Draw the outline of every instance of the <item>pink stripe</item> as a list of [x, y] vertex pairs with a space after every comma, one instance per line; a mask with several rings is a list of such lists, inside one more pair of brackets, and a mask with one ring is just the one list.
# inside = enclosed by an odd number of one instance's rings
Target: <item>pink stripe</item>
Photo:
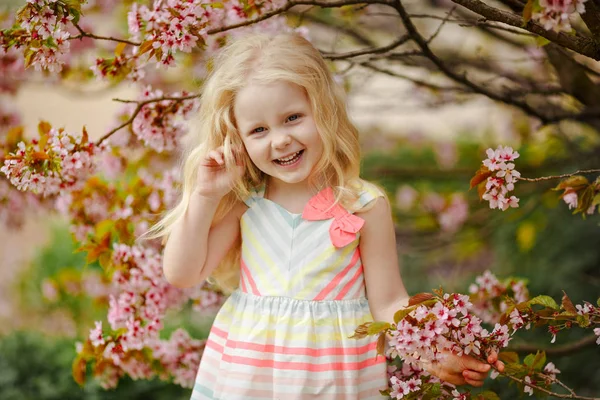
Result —
[[[281, 376], [277, 376], [276, 383], [280, 385], [319, 387], [325, 384], [337, 386], [341, 387], [353, 385], [359, 385], [377, 380], [385, 380], [385, 372], [377, 368], [378, 369], [363, 370], [356, 376], [348, 376], [342, 372], [333, 376], [320, 377], [320, 375], [310, 375], [299, 377], [292, 376], [288, 377]], [[255, 383], [273, 383], [274, 378], [272, 373], [268, 373], [260, 374], [260, 370], [247, 372], [228, 370], [227, 373], [227, 378], [241, 382], [245, 381]], [[207, 367], [215, 370], [219, 370], [219, 362], [216, 358], [207, 358], [206, 362], [203, 366], [203, 369]]]
[[385, 357], [379, 356], [358, 362], [329, 362], [322, 364], [318, 364], [303, 362], [288, 362], [282, 361], [254, 359], [254, 358], [222, 354], [222, 360], [230, 363], [248, 365], [256, 367], [289, 370], [298, 370], [312, 372], [322, 372], [334, 370], [346, 371], [351, 370], [358, 370], [385, 362]]
[[240, 285], [243, 292], [245, 293], [249, 292], [247, 290], [247, 286], [246, 286], [244, 278], [244, 274], [242, 274], [242, 276], [240, 278]]
[[354, 253], [350, 262], [341, 272], [337, 274], [331, 282], [313, 299], [317, 301], [325, 299], [328, 294], [336, 287], [343, 278], [351, 269], [355, 265], [358, 260], [360, 256], [359, 248], [357, 247]]
[[253, 291], [253, 294], [261, 296], [254, 281], [252, 278], [251, 274], [243, 260], [243, 259], [240, 260], [241, 264], [241, 268], [243, 273], [246, 277]]
[[[268, 345], [238, 341], [227, 339], [227, 334], [216, 327], [211, 330], [218, 336], [227, 340], [227, 345], [235, 349], [241, 349], [269, 353], [278, 353], [288, 355], [301, 355], [314, 357], [327, 356], [336, 356], [343, 355], [352, 356], [361, 355], [377, 349], [377, 342], [373, 342], [359, 347], [331, 347], [319, 348], [291, 347]], [[206, 345], [209, 346], [209, 341], [215, 344], [211, 346], [217, 350], [217, 345], [222, 350], [223, 346], [219, 345], [210, 338]]]
[[347, 293], [351, 288], [358, 278], [362, 276], [363, 271], [363, 267], [364, 266], [360, 265], [353, 277], [351, 279], [344, 287], [340, 292], [335, 298], [334, 300], [339, 300], [344, 299], [344, 298]]

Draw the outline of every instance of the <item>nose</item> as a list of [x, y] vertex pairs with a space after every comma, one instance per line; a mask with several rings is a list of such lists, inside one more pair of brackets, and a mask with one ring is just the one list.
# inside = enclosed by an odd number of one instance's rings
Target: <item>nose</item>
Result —
[[274, 135], [272, 142], [272, 147], [277, 150], [279, 150], [283, 149], [289, 145], [292, 141], [292, 139], [290, 135], [286, 133], [281, 133]]

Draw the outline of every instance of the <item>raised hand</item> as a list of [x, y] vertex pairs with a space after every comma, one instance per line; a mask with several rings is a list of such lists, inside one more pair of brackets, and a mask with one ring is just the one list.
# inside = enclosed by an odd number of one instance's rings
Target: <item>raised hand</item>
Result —
[[[204, 158], [198, 167], [197, 176], [197, 182], [195, 191], [203, 196], [217, 200], [219, 200], [230, 191], [236, 179], [240, 178], [244, 172], [244, 167], [239, 160], [232, 168], [227, 169], [225, 164], [224, 147], [222, 146], [210, 151]], [[242, 158], [234, 154], [234, 159], [240, 160]]]

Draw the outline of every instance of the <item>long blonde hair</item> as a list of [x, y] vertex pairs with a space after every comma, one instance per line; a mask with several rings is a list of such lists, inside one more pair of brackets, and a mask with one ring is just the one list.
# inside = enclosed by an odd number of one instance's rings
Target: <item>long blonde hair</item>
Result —
[[[216, 57], [213, 70], [203, 88], [197, 126], [189, 133], [184, 154], [182, 200], [149, 231], [148, 237], [168, 237], [174, 224], [186, 211], [195, 185], [198, 168], [208, 151], [224, 145], [225, 167], [230, 171], [235, 165], [232, 149], [243, 149], [243, 143], [236, 126], [233, 110], [236, 93], [251, 81], [265, 84], [280, 81], [296, 84], [304, 89], [311, 104], [314, 120], [323, 143], [323, 155], [311, 174], [311, 184], [317, 189], [330, 186], [336, 191], [336, 199], [346, 206], [354, 204], [363, 183], [359, 178], [360, 152], [357, 130], [347, 116], [344, 91], [333, 79], [321, 54], [302, 36], [295, 34], [284, 34], [273, 36], [253, 34], [237, 40], [225, 47]], [[246, 152], [241, 152], [246, 171], [243, 177], [234, 184], [233, 190], [221, 200], [214, 219], [213, 224], [225, 216], [237, 203], [248, 196], [253, 188], [267, 183], [268, 177], [254, 166]], [[240, 245], [239, 240], [211, 276], [211, 281], [225, 291], [232, 291], [239, 284]]]

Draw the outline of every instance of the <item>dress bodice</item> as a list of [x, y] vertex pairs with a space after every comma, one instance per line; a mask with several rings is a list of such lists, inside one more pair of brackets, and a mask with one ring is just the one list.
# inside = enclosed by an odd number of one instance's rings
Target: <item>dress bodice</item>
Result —
[[[245, 201], [249, 208], [241, 218], [242, 245], [240, 289], [245, 292], [260, 296], [283, 296], [306, 300], [336, 300], [361, 298], [365, 296], [365, 287], [362, 262], [359, 249], [360, 229], [364, 221], [334, 202], [333, 189], [325, 188], [309, 200], [302, 214], [291, 213], [278, 204], [264, 197], [264, 189], [254, 190]], [[365, 205], [381, 194], [374, 189], [368, 188], [360, 193], [356, 210]]]

